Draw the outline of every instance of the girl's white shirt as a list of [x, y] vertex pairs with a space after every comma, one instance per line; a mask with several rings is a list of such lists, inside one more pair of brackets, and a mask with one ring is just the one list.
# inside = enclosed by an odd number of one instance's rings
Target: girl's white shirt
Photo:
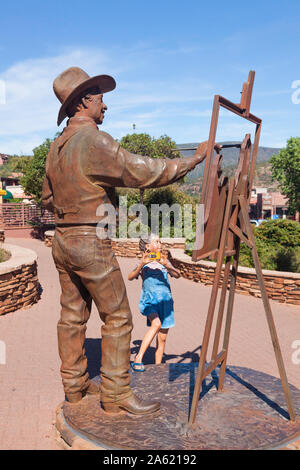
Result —
[[144, 265], [150, 268], [151, 269], [158, 269], [163, 270], [164, 266], [162, 264], [155, 260], [156, 261], [153, 261], [149, 263], [146, 264], [148, 265]]

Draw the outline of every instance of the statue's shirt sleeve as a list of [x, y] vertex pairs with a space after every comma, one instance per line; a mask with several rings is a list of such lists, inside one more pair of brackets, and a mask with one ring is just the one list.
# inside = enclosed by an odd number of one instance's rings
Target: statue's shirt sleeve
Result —
[[124, 149], [108, 133], [96, 131], [93, 139], [93, 143], [90, 147], [86, 164], [86, 176], [94, 183], [104, 186], [118, 187], [145, 188], [158, 187], [170, 184], [183, 177], [194, 165], [192, 165], [192, 158], [158, 159], [139, 155], [131, 153]]

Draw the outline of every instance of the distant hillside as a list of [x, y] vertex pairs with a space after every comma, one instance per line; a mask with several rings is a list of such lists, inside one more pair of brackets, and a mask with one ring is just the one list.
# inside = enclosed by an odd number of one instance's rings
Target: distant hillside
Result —
[[[253, 185], [255, 187], [267, 187], [269, 191], [274, 191], [278, 190], [278, 184], [272, 180], [271, 174], [271, 167], [269, 160], [273, 154], [278, 153], [280, 149], [276, 148], [260, 147], [259, 149]], [[200, 166], [191, 172], [191, 176], [187, 175], [186, 182], [182, 185], [181, 189], [187, 193], [187, 194], [199, 196], [201, 191], [204, 168], [204, 161]], [[237, 148], [231, 148], [229, 149], [223, 149], [223, 170], [225, 175], [231, 177], [234, 173], [236, 169], [239, 151]], [[193, 155], [194, 151], [189, 151], [185, 150], [181, 152], [183, 156], [189, 156]], [[180, 146], [186, 148], [194, 147], [198, 144], [187, 144]]]
[[[227, 148], [222, 150], [223, 156], [223, 168], [232, 166], [234, 170], [237, 164], [239, 153], [239, 148]], [[259, 163], [268, 161], [272, 156], [272, 155], [277, 153], [282, 149], [278, 148], [260, 147], [259, 148], [257, 159], [257, 167]], [[187, 175], [186, 179], [187, 183], [197, 182], [196, 181], [203, 176], [204, 170], [204, 162], [203, 162]], [[190, 156], [194, 154], [195, 150], [182, 150], [188, 148], [195, 148], [200, 144], [196, 143], [190, 143], [186, 144], [181, 144], [177, 145], [177, 149], [179, 150], [183, 157]], [[239, 142], [220, 142], [220, 144], [236, 144]]]

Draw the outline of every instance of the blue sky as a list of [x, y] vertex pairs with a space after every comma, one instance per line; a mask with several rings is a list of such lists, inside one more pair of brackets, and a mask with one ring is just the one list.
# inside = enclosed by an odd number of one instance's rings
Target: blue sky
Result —
[[[156, 137], [167, 133], [178, 143], [207, 140], [214, 94], [221, 94], [235, 102], [239, 102], [242, 83], [247, 79], [249, 70], [255, 69], [256, 77], [251, 111], [263, 119], [261, 144], [274, 147], [284, 146], [289, 136], [300, 136], [300, 104], [292, 104], [292, 93], [300, 100], [300, 0], [243, 2], [237, 1], [222, 1], [204, 2], [193, 0], [114, 1], [110, 2], [70, 0], [45, 2], [31, 0], [10, 2], [1, 5], [0, 34], [0, 80], [5, 83], [5, 105], [0, 95], [0, 152], [28, 154], [47, 137], [53, 137], [57, 130], [56, 122], [59, 103], [52, 90], [52, 82], [59, 73], [71, 66], [81, 66], [89, 75], [104, 74], [114, 75], [118, 88], [104, 96], [108, 109], [102, 129], [118, 139], [132, 130], [132, 125], [136, 123], [136, 132], [147, 132]], [[224, 112], [220, 118], [218, 140], [239, 140], [251, 127], [241, 120]], [[298, 89], [292, 89], [292, 83], [299, 80]]]

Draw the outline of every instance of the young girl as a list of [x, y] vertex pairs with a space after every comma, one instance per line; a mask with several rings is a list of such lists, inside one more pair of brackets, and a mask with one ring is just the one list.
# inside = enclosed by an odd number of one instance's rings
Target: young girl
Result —
[[[145, 370], [142, 360], [145, 352], [150, 345], [155, 336], [157, 335], [157, 342], [155, 356], [155, 364], [160, 364], [164, 353], [166, 340], [169, 328], [174, 326], [173, 300], [168, 279], [168, 274], [176, 278], [180, 278], [180, 272], [174, 268], [167, 258], [167, 254], [161, 251], [161, 243], [158, 236], [152, 235], [146, 241], [140, 240], [140, 248], [144, 252], [141, 262], [128, 276], [129, 280], [137, 279], [141, 274], [143, 282], [142, 291], [139, 306], [141, 313], [147, 317], [147, 325], [150, 327], [143, 339], [139, 351], [131, 365], [133, 370], [141, 372]], [[153, 259], [154, 254], [156, 254], [156, 259]]]

